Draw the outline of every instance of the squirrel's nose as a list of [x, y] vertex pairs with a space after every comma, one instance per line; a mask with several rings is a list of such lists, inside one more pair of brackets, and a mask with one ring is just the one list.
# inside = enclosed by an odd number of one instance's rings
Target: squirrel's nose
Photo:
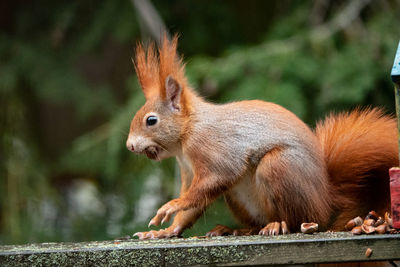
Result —
[[131, 151], [132, 152], [136, 151], [135, 150], [134, 144], [128, 139], [126, 143], [127, 149]]

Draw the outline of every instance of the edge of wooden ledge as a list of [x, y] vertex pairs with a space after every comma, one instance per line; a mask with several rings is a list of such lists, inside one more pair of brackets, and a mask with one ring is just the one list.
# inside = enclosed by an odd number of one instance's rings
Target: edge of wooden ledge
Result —
[[[325, 232], [311, 235], [295, 234], [271, 237], [259, 236], [201, 238], [197, 237], [154, 240], [127, 240], [99, 241], [75, 243], [49, 243], [0, 246], [0, 265], [4, 266], [17, 264], [24, 265], [40, 264], [45, 265], [99, 265], [103, 264], [110, 265], [126, 265], [137, 266], [141, 265], [154, 266], [197, 265], [207, 265], [211, 264], [219, 266], [230, 265], [260, 265], [325, 263], [359, 261], [400, 260], [400, 235], [367, 235], [355, 236], [346, 232]], [[372, 254], [368, 257], [364, 254], [367, 248], [372, 249]]]

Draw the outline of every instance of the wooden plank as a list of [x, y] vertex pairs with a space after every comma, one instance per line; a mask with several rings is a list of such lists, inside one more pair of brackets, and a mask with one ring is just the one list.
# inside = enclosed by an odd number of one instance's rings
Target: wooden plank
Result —
[[[172, 266], [195, 265], [229, 266], [293, 264], [330, 263], [356, 261], [400, 260], [400, 235], [370, 235], [354, 236], [349, 233], [318, 233], [313, 235], [296, 234], [274, 237], [253, 236], [243, 237], [189, 238], [177, 238], [173, 239], [141, 241], [137, 240], [76, 243], [49, 243], [8, 246], [0, 246], [0, 266], [13, 266], [17, 265], [28, 266], [36, 265], [53, 266], [102, 265], [117, 266]], [[365, 256], [366, 248], [372, 248], [372, 254], [369, 258]]]

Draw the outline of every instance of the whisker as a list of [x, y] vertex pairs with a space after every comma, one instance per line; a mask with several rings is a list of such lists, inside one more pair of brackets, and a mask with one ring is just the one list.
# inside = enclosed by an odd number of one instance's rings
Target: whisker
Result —
[[161, 148], [167, 152], [170, 153], [165, 147], [159, 144], [158, 144], [160, 148]]

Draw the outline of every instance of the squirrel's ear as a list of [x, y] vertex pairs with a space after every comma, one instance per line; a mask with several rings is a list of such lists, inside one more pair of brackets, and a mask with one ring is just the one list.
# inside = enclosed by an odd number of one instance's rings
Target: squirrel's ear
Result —
[[173, 111], [179, 111], [181, 108], [180, 102], [182, 90], [181, 86], [178, 83], [171, 75], [167, 76], [167, 77], [165, 81], [166, 99], [166, 100]]

